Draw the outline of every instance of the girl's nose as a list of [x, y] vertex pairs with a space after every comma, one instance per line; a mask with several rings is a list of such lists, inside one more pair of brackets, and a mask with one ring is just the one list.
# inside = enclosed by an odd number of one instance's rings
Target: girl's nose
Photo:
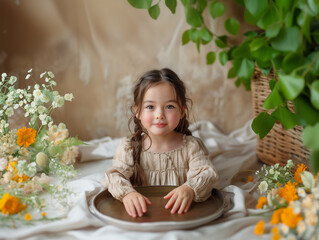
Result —
[[162, 111], [158, 111], [157, 116], [156, 114], [156, 119], [165, 119], [165, 117]]

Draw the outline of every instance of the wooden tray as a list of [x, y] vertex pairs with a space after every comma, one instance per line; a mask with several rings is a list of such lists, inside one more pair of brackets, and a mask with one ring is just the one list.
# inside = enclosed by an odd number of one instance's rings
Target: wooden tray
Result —
[[148, 206], [147, 212], [141, 217], [132, 218], [128, 215], [124, 207], [123, 203], [113, 198], [111, 194], [106, 189], [92, 198], [90, 205], [90, 210], [93, 214], [106, 223], [111, 224], [124, 229], [136, 231], [163, 231], [194, 228], [212, 221], [216, 219], [222, 215], [225, 207], [224, 198], [223, 194], [219, 191], [214, 189], [210, 198], [203, 202], [199, 203], [193, 202], [188, 212], [183, 214], [171, 214], [169, 209], [165, 209], [164, 207], [168, 200], [162, 198], [176, 186], [146, 186], [144, 187], [136, 187], [135, 189], [142, 194], [150, 199], [152, 205]]

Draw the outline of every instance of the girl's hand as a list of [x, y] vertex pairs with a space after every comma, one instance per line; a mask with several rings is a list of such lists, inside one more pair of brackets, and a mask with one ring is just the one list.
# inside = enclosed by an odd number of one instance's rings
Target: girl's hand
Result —
[[129, 192], [123, 199], [123, 203], [128, 214], [133, 217], [135, 218], [138, 214], [139, 217], [143, 216], [143, 214], [147, 212], [147, 205], [151, 205], [151, 203], [149, 199], [141, 194], [137, 192]]
[[173, 206], [171, 213], [174, 214], [178, 209], [178, 214], [182, 214], [184, 212], [186, 213], [191, 205], [192, 202], [194, 198], [194, 190], [189, 187], [185, 185], [179, 186], [181, 187], [176, 188], [170, 192], [165, 196], [164, 195], [164, 199], [170, 199], [165, 206], [166, 210], [172, 207]]

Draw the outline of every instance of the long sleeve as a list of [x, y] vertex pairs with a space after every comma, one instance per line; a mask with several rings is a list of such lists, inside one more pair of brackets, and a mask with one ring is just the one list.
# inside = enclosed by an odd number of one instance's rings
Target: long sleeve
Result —
[[209, 155], [208, 151], [200, 139], [195, 137], [190, 137], [193, 139], [190, 139], [188, 149], [189, 165], [189, 169], [187, 173], [187, 181], [183, 184], [188, 186], [194, 190], [195, 196], [194, 201], [197, 202], [205, 201], [211, 194], [212, 189], [215, 184], [219, 181], [219, 175], [217, 171], [213, 165], [211, 160], [209, 159]]
[[132, 154], [132, 150], [128, 146], [128, 137], [122, 140], [117, 149], [113, 159], [113, 166], [109, 168], [105, 171], [105, 176], [102, 182], [102, 186], [108, 189], [108, 190], [112, 195], [115, 198], [121, 201], [128, 193], [135, 191], [135, 190], [130, 182], [130, 178], [133, 173], [133, 163], [134, 165]]

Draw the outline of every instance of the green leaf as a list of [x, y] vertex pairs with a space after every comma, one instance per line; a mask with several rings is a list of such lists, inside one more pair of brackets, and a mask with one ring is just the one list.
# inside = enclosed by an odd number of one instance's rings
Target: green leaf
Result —
[[311, 154], [310, 159], [310, 163], [311, 169], [315, 176], [318, 172], [319, 168], [319, 151], [312, 151]]
[[269, 87], [273, 92], [274, 87], [277, 86], [277, 81], [275, 79], [271, 79], [270, 81], [269, 79]]
[[244, 20], [248, 23], [252, 25], [256, 25], [257, 19], [246, 9], [245, 8], [244, 15]]
[[240, 26], [240, 24], [236, 19], [232, 18], [228, 18], [225, 22], [224, 27], [225, 25], [225, 28], [230, 34], [235, 35], [238, 33]]
[[219, 53], [219, 60], [220, 62], [223, 66], [227, 63], [228, 59], [228, 55], [226, 51], [223, 51]]
[[207, 42], [210, 42], [212, 39], [212, 34], [208, 29], [204, 27], [204, 28], [201, 29], [201, 39]]
[[311, 101], [312, 105], [316, 108], [319, 109], [319, 81], [318, 79], [313, 82], [312, 83], [310, 87], [310, 91]]
[[270, 131], [273, 127], [275, 123], [275, 119], [265, 112], [261, 112], [253, 121], [252, 124], [252, 128], [255, 133], [258, 134], [261, 139], [265, 137]]
[[214, 52], [209, 52], [206, 56], [206, 61], [208, 65], [209, 63], [209, 65], [214, 63], [216, 58], [216, 53]]
[[300, 33], [298, 28], [296, 27], [290, 27], [286, 28], [282, 28], [277, 37], [271, 40], [271, 44], [274, 49], [284, 52], [296, 51], [299, 48], [300, 44]]
[[245, 5], [247, 9], [255, 18], [259, 19], [268, 7], [268, 0], [244, 0]]
[[67, 147], [77, 146], [82, 145], [85, 143], [77, 138], [79, 137], [70, 137], [62, 141], [61, 145]]
[[175, 14], [177, 5], [177, 0], [165, 0], [165, 3], [166, 5], [170, 10], [173, 14]]
[[226, 9], [224, 4], [216, 0], [217, 1], [212, 2], [209, 6], [209, 12], [212, 18], [214, 19], [223, 15], [225, 11], [225, 9]]
[[302, 134], [302, 138], [304, 145], [312, 150], [317, 151], [319, 151], [319, 140], [318, 142], [319, 136], [319, 122], [312, 126], [306, 126]]
[[217, 46], [220, 48], [224, 48], [228, 46], [227, 43], [227, 36], [223, 35], [224, 36], [217, 37], [215, 40], [216, 47]]
[[294, 100], [294, 105], [296, 112], [303, 126], [316, 124], [319, 120], [319, 111], [313, 107], [309, 101], [309, 99], [302, 96], [300, 96]]
[[255, 67], [254, 61], [250, 60], [251, 59], [243, 58], [239, 68], [237, 72], [238, 73], [238, 77], [242, 79], [250, 79], [252, 77]]
[[264, 39], [262, 38], [256, 38], [254, 39], [253, 39], [249, 45], [250, 49], [252, 52], [256, 51], [266, 44]]
[[279, 34], [281, 27], [281, 23], [279, 22], [277, 23], [275, 23], [269, 26], [268, 27], [266, 31], [266, 37], [269, 39], [274, 38]]
[[281, 96], [279, 92], [279, 89], [278, 84], [275, 84], [275, 85], [272, 91], [268, 96], [265, 101], [264, 100], [263, 107], [266, 109], [271, 109], [276, 107], [282, 104], [284, 101]]
[[317, 44], [319, 44], [319, 29], [317, 30], [312, 33], [314, 39]]
[[185, 30], [182, 36], [182, 45], [183, 45], [187, 44], [190, 40], [190, 33], [189, 35], [190, 30], [186, 30], [186, 32]]
[[270, 115], [281, 122], [282, 124], [287, 130], [292, 128], [298, 124], [299, 124], [298, 118], [297, 118], [296, 114], [292, 113], [287, 107], [285, 107], [280, 106]]
[[303, 34], [304, 34], [309, 43], [311, 43], [310, 30], [310, 26], [312, 18], [310, 15], [305, 12], [301, 12], [298, 16], [297, 19], [298, 25], [301, 26], [302, 30], [303, 30]]
[[229, 69], [227, 76], [227, 78], [233, 78], [237, 76], [237, 72], [235, 68], [233, 67]]
[[202, 16], [197, 10], [193, 8], [188, 5], [186, 7], [185, 5], [186, 19], [187, 23], [191, 25], [191, 26], [195, 28], [197, 27], [201, 27], [201, 26], [203, 22]]
[[244, 7], [244, 0], [234, 0], [238, 5], [239, 3], [239, 5]]
[[152, 18], [156, 20], [158, 17], [160, 13], [160, 8], [158, 4], [156, 4], [154, 5], [148, 9], [149, 14]]
[[239, 45], [233, 49], [232, 53], [231, 51], [231, 55], [234, 59], [243, 58], [248, 58], [250, 57], [250, 53], [249, 42], [245, 41], [245, 42], [240, 45]]
[[269, 72], [270, 74], [271, 69], [270, 68], [266, 68], [265, 70], [265, 68], [261, 68], [258, 64], [257, 62], [257, 64], [261, 71], [263, 75], [268, 76]]
[[203, 11], [204, 11], [207, 5], [207, 0], [197, 0], [198, 3], [197, 8], [201, 14]]
[[293, 100], [300, 94], [304, 87], [305, 83], [304, 78], [301, 77], [296, 75], [288, 75], [280, 74], [278, 75], [279, 83], [280, 91], [281, 91], [287, 100]]
[[317, 15], [319, 14], [319, 0], [309, 0], [307, 1], [310, 8], [313, 13]]
[[257, 26], [260, 27], [262, 29], [266, 30], [269, 26], [279, 21], [280, 19], [277, 9], [272, 5], [271, 6], [259, 20], [258, 19]]
[[250, 38], [253, 39], [259, 34], [255, 31], [246, 31], [248, 32], [244, 33], [244, 37], [245, 35], [249, 40]]
[[284, 69], [285, 73], [289, 74], [291, 72], [298, 67], [302, 65], [303, 59], [303, 55], [302, 55], [298, 53], [290, 53], [285, 56], [283, 61], [282, 64], [282, 68]]
[[151, 6], [153, 0], [128, 0], [129, 3], [134, 7], [140, 9], [149, 9]]
[[291, 8], [291, 3], [292, 5], [293, 1], [281, 0], [276, 0], [277, 6], [281, 9], [287, 9]]
[[191, 40], [195, 43], [199, 42], [201, 37], [201, 31], [194, 28], [193, 28], [189, 30], [189, 36]]

